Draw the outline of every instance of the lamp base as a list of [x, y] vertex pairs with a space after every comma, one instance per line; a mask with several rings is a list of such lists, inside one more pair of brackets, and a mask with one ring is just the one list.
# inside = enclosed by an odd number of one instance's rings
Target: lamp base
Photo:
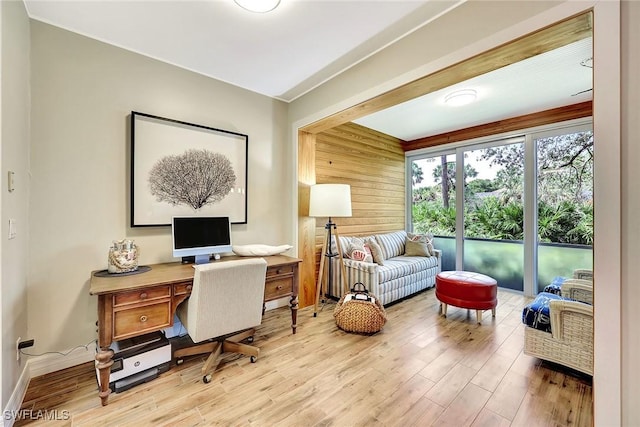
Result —
[[[326, 233], [326, 237], [323, 244], [316, 288], [316, 295], [314, 307], [314, 312], [313, 316], [317, 318], [318, 307], [321, 294], [326, 297], [329, 292], [330, 284], [332, 283], [333, 273], [331, 259], [338, 256], [340, 260], [340, 264], [342, 271], [342, 284], [344, 288], [346, 273], [344, 265], [341, 245], [339, 235], [336, 224], [332, 222], [330, 216], [326, 225], [325, 224]], [[327, 280], [326, 282], [325, 293], [322, 292], [323, 288], [324, 268], [324, 263], [328, 263]], [[338, 253], [333, 254], [331, 245], [332, 239], [332, 230], [335, 235], [336, 245]]]

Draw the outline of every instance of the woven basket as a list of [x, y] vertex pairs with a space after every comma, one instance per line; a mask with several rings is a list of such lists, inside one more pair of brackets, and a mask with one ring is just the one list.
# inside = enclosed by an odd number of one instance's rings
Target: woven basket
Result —
[[[379, 332], [387, 321], [385, 310], [377, 298], [369, 293], [362, 283], [356, 283], [350, 293], [344, 294], [337, 304], [334, 313], [336, 324], [339, 328], [347, 332], [352, 332], [368, 334]], [[356, 295], [359, 295], [362, 299], [356, 299]], [[362, 290], [357, 289], [359, 284]]]

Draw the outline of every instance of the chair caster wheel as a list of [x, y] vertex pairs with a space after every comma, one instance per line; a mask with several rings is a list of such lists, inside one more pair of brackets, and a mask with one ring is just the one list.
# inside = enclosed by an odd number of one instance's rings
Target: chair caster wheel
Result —
[[247, 338], [247, 342], [249, 343], [253, 343], [254, 339], [254, 336], [251, 336]]
[[204, 376], [203, 377], [202, 379], [203, 383], [207, 384], [211, 382], [212, 376], [213, 375], [209, 374]]
[[184, 359], [180, 358], [176, 360], [176, 365], [178, 366], [183, 364], [184, 363]]
[[250, 362], [252, 363], [256, 363], [257, 359], [257, 357], [255, 356], [250, 356]]

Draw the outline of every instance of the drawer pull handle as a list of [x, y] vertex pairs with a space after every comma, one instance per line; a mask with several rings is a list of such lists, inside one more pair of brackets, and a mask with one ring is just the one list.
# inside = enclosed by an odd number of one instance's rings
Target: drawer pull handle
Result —
[[282, 272], [282, 270], [281, 269], [277, 269], [276, 272], [277, 274], [281, 274]]
[[283, 288], [283, 286], [281, 285], [279, 285], [275, 288], [278, 290], [284, 289]]
[[140, 322], [144, 323], [144, 321], [145, 323], [148, 319], [146, 315], [142, 315], [141, 317], [140, 315]]
[[193, 286], [191, 285], [187, 285], [186, 288], [187, 291], [191, 291]]
[[148, 296], [149, 295], [145, 292], [142, 292], [140, 295], [140, 299], [146, 299]]

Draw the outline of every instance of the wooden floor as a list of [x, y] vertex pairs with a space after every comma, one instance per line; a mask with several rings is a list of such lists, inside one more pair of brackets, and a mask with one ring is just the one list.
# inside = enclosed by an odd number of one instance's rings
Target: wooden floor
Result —
[[475, 312], [450, 307], [447, 319], [438, 316], [438, 305], [432, 289], [399, 303], [387, 308], [388, 322], [380, 333], [370, 336], [347, 334], [336, 328], [332, 315], [333, 303], [327, 304], [315, 319], [311, 307], [300, 310], [297, 335], [291, 335], [289, 309], [283, 308], [267, 312], [254, 340], [262, 352], [256, 364], [251, 364], [248, 357], [229, 356], [208, 385], [202, 383], [200, 368], [204, 359], [197, 356], [148, 383], [118, 394], [111, 394], [109, 406], [100, 406], [92, 363], [32, 379], [22, 409], [68, 420], [48, 421], [19, 421], [15, 425], [132, 426], [184, 426], [233, 425], [271, 426], [356, 426], [361, 425], [400, 426], [592, 426], [592, 394], [591, 379], [522, 354], [523, 328], [520, 316], [527, 299], [515, 293], [500, 290], [496, 319], [485, 311], [482, 325], [475, 324]]

